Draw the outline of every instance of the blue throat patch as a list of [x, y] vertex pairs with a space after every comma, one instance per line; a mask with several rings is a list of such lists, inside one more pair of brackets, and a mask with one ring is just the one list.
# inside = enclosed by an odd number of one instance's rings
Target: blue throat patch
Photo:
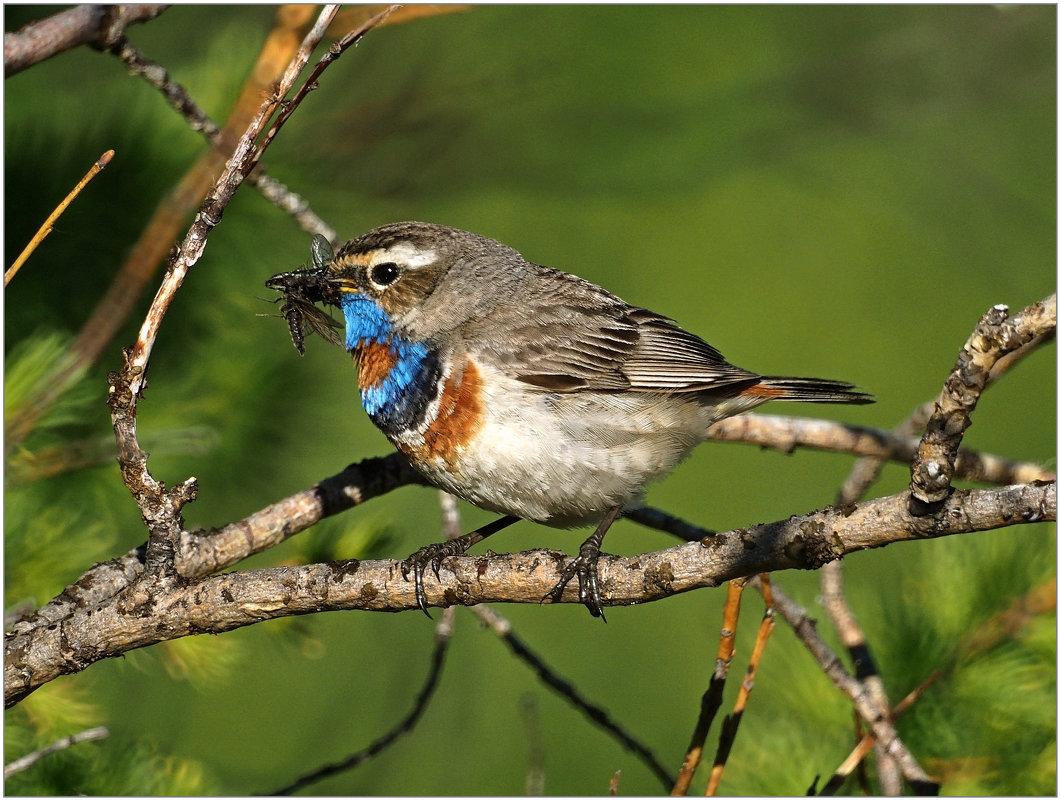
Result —
[[346, 320], [346, 350], [353, 350], [357, 345], [367, 341], [385, 342], [390, 340], [394, 334], [393, 325], [383, 309], [374, 301], [359, 292], [347, 292], [341, 296], [341, 306]]
[[421, 343], [410, 342], [397, 335], [387, 314], [376, 302], [359, 293], [345, 293], [342, 298], [342, 308], [346, 322], [346, 348], [352, 351], [360, 345], [375, 343], [388, 347], [395, 358], [395, 363], [385, 378], [373, 386], [360, 388], [363, 407], [374, 423], [385, 432], [399, 432], [421, 426], [428, 406], [435, 394], [441, 371], [436, 353]]

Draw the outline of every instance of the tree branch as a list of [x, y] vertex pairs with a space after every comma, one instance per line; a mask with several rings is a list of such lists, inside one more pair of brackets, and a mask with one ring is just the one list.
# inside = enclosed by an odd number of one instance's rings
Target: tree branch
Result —
[[[862, 629], [848, 604], [843, 590], [844, 564], [839, 560], [824, 566], [820, 572], [820, 582], [822, 603], [847, 651], [855, 670], [856, 679], [863, 682], [871, 700], [876, 705], [879, 715], [888, 713], [890, 703], [869, 644]], [[837, 495], [836, 504], [842, 506], [858, 502], [877, 479], [885, 462], [879, 458], [864, 456], [856, 461]], [[872, 746], [877, 756], [877, 775], [880, 794], [895, 797], [901, 793], [902, 782], [899, 765], [883, 746], [878, 745], [874, 738]], [[922, 430], [930, 414], [922, 403], [894, 432]]]
[[948, 495], [955, 470], [956, 455], [965, 431], [971, 423], [971, 415], [991, 377], [992, 370], [1001, 359], [1056, 331], [1056, 293], [1010, 317], [1006, 306], [998, 304], [984, 315], [963, 347], [957, 361], [936, 402], [911, 469], [911, 501], [914, 512], [929, 512]]
[[110, 372], [108, 399], [118, 452], [118, 460], [124, 482], [137, 503], [149, 532], [145, 561], [146, 573], [164, 582], [177, 579], [174, 562], [177, 545], [183, 526], [181, 508], [197, 496], [197, 481], [191, 477], [169, 491], [153, 477], [147, 467], [147, 454], [139, 447], [136, 429], [137, 402], [144, 388], [148, 363], [162, 320], [190, 268], [196, 264], [204, 251], [209, 234], [220, 222], [223, 211], [252, 167], [252, 156], [260, 151], [256, 140], [310, 58], [337, 9], [331, 6], [323, 11], [285, 71], [274, 92], [264, 100], [237, 143], [234, 153], [204, 201], [190, 228], [171, 259], [164, 278], [142, 324], [136, 343], [125, 351], [125, 363], [121, 372]]
[[757, 578], [766, 605], [743, 679], [740, 685], [732, 713], [723, 720], [714, 762], [710, 773], [705, 796], [715, 796], [728, 759], [731, 753], [741, 721], [754, 685], [759, 666], [768, 640], [774, 628], [774, 614], [770, 579], [768, 574], [761, 574]]
[[[290, 496], [239, 521], [209, 532], [182, 532], [176, 559], [177, 572], [188, 578], [198, 578], [232, 566], [246, 557], [267, 549], [304, 530], [324, 518], [365, 502], [399, 487], [425, 483], [400, 454], [394, 453], [386, 457], [371, 458], [349, 466], [341, 472], [308, 489]], [[142, 545], [117, 558], [96, 564], [49, 603], [11, 625], [11, 633], [23, 634], [34, 628], [53, 625], [79, 609], [98, 605], [113, 597], [137, 580], [143, 574], [145, 547]]]
[[95, 5], [85, 4], [63, 11], [43, 20], [30, 23], [15, 33], [4, 33], [4, 66], [6, 78], [64, 51], [86, 44], [93, 44], [104, 47], [121, 36], [127, 25], [152, 20], [169, 7], [164, 4], [115, 5]]
[[270, 793], [270, 795], [289, 795], [339, 773], [354, 769], [378, 755], [414, 729], [427, 707], [438, 685], [453, 632], [454, 608], [446, 609], [435, 628], [435, 644], [428, 673], [411, 709], [399, 723], [364, 749], [360, 750], [340, 761], [326, 765], [297, 779], [289, 784]]
[[[182, 532], [176, 554], [177, 571], [183, 576], [195, 579], [232, 566], [250, 555], [261, 552], [329, 517], [405, 485], [426, 483], [397, 452], [387, 456], [364, 460], [323, 481], [240, 520], [209, 532]], [[765, 415], [743, 415], [743, 421], [731, 427], [714, 427], [712, 433], [732, 442], [739, 441], [790, 451], [800, 446], [821, 447], [827, 442], [836, 447], [873, 448], [881, 455], [903, 461], [914, 440], [902, 442], [887, 431], [847, 426], [837, 422]], [[119, 593], [143, 573], [144, 549], [142, 545], [113, 560], [97, 564], [45, 606], [14, 624], [12, 632], [21, 634], [35, 627], [52, 625], [81, 607], [97, 605]], [[713, 533], [649, 507], [630, 511], [627, 517], [649, 527], [675, 535], [688, 542]], [[1015, 474], [1023, 477], [1005, 484], [1054, 479], [1054, 474], [1029, 463], [1011, 462], [1012, 468], [990, 473], [997, 478]], [[974, 464], [989, 457], [961, 450], [957, 470], [966, 462]], [[1000, 464], [1008, 461], [990, 457]]]
[[[327, 518], [402, 486], [425, 483], [399, 453], [354, 463], [338, 474], [233, 523], [208, 532], [182, 531], [176, 554], [176, 566], [181, 576], [197, 578], [234, 566], [244, 558], [267, 549]], [[765, 415], [743, 415], [752, 422], [711, 430], [731, 442], [741, 441], [791, 452], [795, 447], [823, 447], [825, 443], [874, 451], [902, 462], [913, 451], [914, 439], [900, 443], [890, 432], [860, 428], [829, 421]], [[144, 549], [142, 545], [113, 560], [97, 564], [45, 606], [14, 624], [14, 633], [25, 633], [27, 629], [54, 624], [80, 607], [97, 605], [118, 593], [143, 574]], [[963, 450], [959, 453], [958, 473], [964, 464], [975, 464], [989, 459], [1012, 467], [984, 472], [995, 478], [1021, 476], [1001, 483], [1012, 484], [1054, 479], [1054, 474], [1030, 463], [1014, 462]], [[629, 519], [689, 541], [714, 533], [649, 507], [630, 510]]]
[[[854, 678], [862, 684], [869, 700], [881, 716], [891, 716], [890, 703], [883, 680], [865, 635], [844, 595], [844, 574], [842, 561], [837, 561], [824, 566], [821, 571], [821, 601], [846, 651], [854, 669]], [[877, 747], [877, 774], [881, 796], [897, 796], [901, 794], [901, 773], [898, 765], [885, 747]]]
[[[788, 453], [798, 447], [855, 454], [859, 456], [909, 464], [918, 452], [919, 438], [898, 432], [839, 423], [827, 420], [763, 414], [748, 414], [724, 419], [712, 425], [709, 431], [711, 440], [754, 444]], [[1010, 460], [998, 456], [965, 449], [960, 449], [954, 467], [954, 475], [963, 479], [996, 484], [1026, 483], [1031, 481], [1056, 479], [1056, 473], [1034, 463]]]
[[918, 794], [938, 794], [938, 785], [930, 779], [900, 739], [889, 714], [880, 712], [866, 687], [846, 671], [835, 652], [831, 650], [818, 633], [815, 622], [809, 617], [806, 610], [799, 606], [775, 585], [772, 589], [774, 609], [790, 625], [829, 678], [848, 696], [858, 713], [873, 733], [878, 743], [898, 764], [904, 778], [914, 787]]
[[[696, 771], [702, 760], [704, 746], [712, 724], [722, 704], [725, 687], [734, 654], [741, 599], [747, 580], [735, 579], [728, 582], [726, 599], [723, 609], [723, 621], [713, 670], [707, 688], [701, 697], [699, 714], [676, 780], [671, 787], [671, 796], [683, 796], [688, 794], [688, 790]], [[715, 794], [709, 790], [708, 795]]]
[[80, 743], [107, 738], [111, 734], [105, 726], [98, 726], [65, 737], [41, 749], [28, 754], [9, 763], [4, 768], [4, 778], [6, 779], [30, 767], [41, 759], [69, 748]]
[[[871, 701], [880, 715], [890, 714], [888, 697], [869, 644], [843, 593], [844, 563], [839, 560], [825, 565], [821, 571], [821, 600], [854, 666], [856, 679], [863, 683]], [[1045, 470], [1038, 470], [1037, 466], [1010, 462], [986, 455], [960, 450], [955, 465], [955, 472], [971, 478], [999, 483], [1017, 483], [1048, 478]], [[902, 793], [902, 774], [898, 763], [872, 735], [862, 737], [852, 756], [851, 771], [871, 747], [875, 750], [877, 760], [876, 771], [880, 794], [895, 797]], [[837, 497], [836, 505], [843, 506], [857, 502], [877, 478], [885, 458], [866, 454], [861, 457], [853, 466]], [[1054, 327], [1048, 323], [1027, 342], [996, 361], [987, 375], [985, 388], [1054, 335]], [[892, 433], [897, 436], [925, 431], [935, 409], [935, 403], [929, 402], [918, 407]], [[833, 790], [834, 777], [822, 792]], [[917, 444], [911, 452], [911, 459], [916, 452]], [[1045, 475], [1036, 476], [1037, 471]]]
[[[219, 633], [274, 618], [334, 610], [400, 611], [418, 608], [413, 584], [402, 580], [397, 561], [345, 561], [296, 567], [279, 567], [210, 577], [152, 595], [136, 583], [97, 606], [80, 607], [51, 626], [11, 632], [5, 642], [5, 704], [10, 706], [53, 678], [82, 670], [94, 662], [152, 644], [193, 634]], [[659, 552], [629, 557], [602, 557], [599, 567], [604, 603], [614, 606], [642, 603], [748, 575], [785, 569], [815, 569], [848, 553], [900, 541], [938, 537], [1017, 524], [1056, 520], [1056, 482], [954, 492], [933, 516], [916, 517], [907, 512], [908, 492], [841, 509], [833, 508], [772, 523], [734, 530]], [[441, 583], [425, 576], [428, 603], [437, 606], [491, 602], [537, 603], [557, 582], [568, 557], [553, 551], [536, 550], [517, 554], [449, 558], [442, 563]], [[577, 603], [577, 588], [569, 588], [562, 602]]]

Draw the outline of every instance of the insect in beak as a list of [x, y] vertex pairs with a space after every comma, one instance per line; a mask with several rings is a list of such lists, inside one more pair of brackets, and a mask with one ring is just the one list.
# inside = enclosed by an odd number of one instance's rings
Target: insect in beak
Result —
[[266, 281], [266, 287], [281, 294], [273, 302], [281, 302], [280, 313], [286, 320], [294, 346], [301, 356], [305, 354], [306, 323], [310, 333], [316, 333], [331, 344], [343, 347], [343, 338], [340, 332], [344, 326], [315, 304], [320, 303], [339, 305], [339, 288], [330, 280], [327, 266], [333, 258], [333, 251], [327, 239], [318, 233], [311, 243], [311, 267], [274, 275]]

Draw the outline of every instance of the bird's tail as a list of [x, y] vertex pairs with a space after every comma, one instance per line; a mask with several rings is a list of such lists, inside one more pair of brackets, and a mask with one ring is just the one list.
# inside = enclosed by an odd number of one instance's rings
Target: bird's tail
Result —
[[762, 396], [765, 400], [779, 400], [824, 403], [857, 404], [866, 404], [876, 402], [873, 396], [858, 390], [851, 383], [826, 379], [777, 376], [763, 376], [757, 384], [744, 390], [741, 394]]

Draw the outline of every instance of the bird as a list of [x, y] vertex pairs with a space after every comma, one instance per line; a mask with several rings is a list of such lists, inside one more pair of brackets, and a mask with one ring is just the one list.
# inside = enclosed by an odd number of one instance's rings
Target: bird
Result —
[[648, 484], [669, 474], [706, 436], [711, 424], [774, 400], [865, 405], [875, 399], [850, 383], [826, 379], [763, 375], [729, 364], [718, 350], [668, 317], [629, 303], [586, 279], [532, 262], [498, 240], [441, 224], [407, 221], [382, 225], [346, 243], [334, 252], [323, 237], [314, 238], [312, 267], [273, 276], [266, 285], [282, 292], [294, 344], [302, 351], [301, 313], [318, 301], [341, 309], [344, 330], [330, 337], [326, 326], [310, 317], [312, 328], [344, 346], [357, 363], [360, 400], [369, 418], [429, 484], [503, 517], [493, 523], [456, 539], [423, 547], [400, 563], [405, 580], [412, 572], [418, 606], [430, 617], [422, 578], [428, 565], [438, 577], [442, 559], [462, 554], [484, 538], [521, 519], [561, 528], [597, 526], [542, 601], [558, 602], [567, 584], [577, 576], [580, 600], [594, 617], [605, 617], [597, 566], [605, 533], [624, 510], [639, 504]]

